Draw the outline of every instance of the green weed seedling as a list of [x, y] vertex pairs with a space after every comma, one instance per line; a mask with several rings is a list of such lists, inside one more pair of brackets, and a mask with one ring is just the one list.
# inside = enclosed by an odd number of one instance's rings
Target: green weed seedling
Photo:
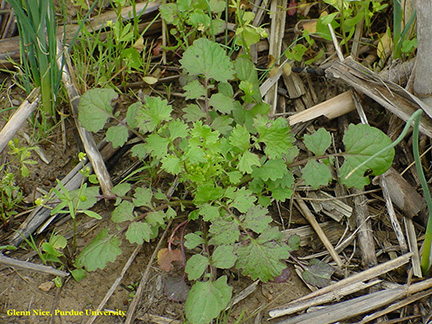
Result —
[[[186, 99], [190, 102], [184, 109], [183, 119], [173, 118], [173, 108], [161, 97], [147, 97], [145, 103], [137, 102], [128, 107], [126, 122], [108, 128], [106, 137], [115, 147], [125, 145], [129, 130], [136, 132], [144, 141], [132, 147], [132, 153], [157, 170], [153, 176], [179, 180], [182, 190], [177, 196], [169, 198], [150, 184], [133, 189], [129, 183], [123, 183], [114, 187], [113, 192], [117, 197], [111, 220], [123, 227], [118, 233], [110, 233], [105, 228], [78, 256], [77, 263], [90, 271], [103, 268], [120, 254], [121, 231], [130, 243], [142, 244], [155, 238], [172, 218], [188, 217], [185, 223], [198, 223], [200, 230], [184, 235], [184, 245], [190, 255], [185, 266], [187, 277], [193, 284], [185, 304], [186, 317], [191, 324], [208, 323], [226, 308], [232, 296], [232, 289], [225, 275], [218, 277], [216, 269], [236, 269], [246, 276], [266, 282], [280, 275], [287, 265], [285, 261], [298, 246], [296, 238], [284, 243], [281, 231], [273, 225], [268, 206], [275, 201], [283, 202], [292, 196], [295, 181], [294, 172], [301, 175], [300, 181], [314, 188], [327, 185], [332, 179], [334, 156], [343, 157], [344, 163], [340, 168], [339, 181], [349, 187], [361, 188], [369, 183], [368, 171], [375, 175], [382, 174], [391, 166], [394, 154], [393, 148], [381, 149], [392, 144], [390, 139], [378, 129], [367, 125], [350, 125], [343, 138], [346, 152], [334, 154], [326, 153], [331, 144], [331, 134], [322, 128], [314, 134], [304, 136], [305, 147], [312, 153], [309, 159], [293, 162], [299, 151], [295, 144], [287, 120], [283, 118], [271, 119], [267, 116], [270, 107], [261, 100], [257, 73], [252, 62], [244, 56], [232, 61], [220, 45], [202, 37], [188, 47], [180, 61], [182, 69], [189, 75], [189, 81], [184, 87]], [[79, 109], [79, 120], [88, 131], [98, 132], [103, 128], [107, 120], [114, 117], [111, 101], [118, 96], [113, 89], [92, 89], [82, 96]], [[180, 207], [183, 213], [177, 214], [175, 207]], [[188, 193], [186, 200], [181, 198], [184, 192]]]
[[208, 1], [198, 0], [180, 0], [172, 3], [165, 3], [161, 5], [159, 9], [161, 16], [167, 24], [173, 25], [170, 34], [176, 39], [177, 43], [173, 46], [166, 48], [170, 50], [175, 50], [179, 47], [186, 49], [192, 41], [200, 37], [207, 37], [213, 39], [216, 35], [225, 31], [226, 23], [221, 19], [221, 15], [226, 9], [226, 2], [219, 0], [212, 0]]
[[12, 160], [5, 165], [1, 165], [0, 169], [3, 173], [2, 178], [0, 181], [0, 215], [3, 225], [5, 225], [9, 222], [10, 218], [17, 214], [17, 210], [19, 206], [23, 201], [24, 195], [21, 188], [18, 184], [18, 180], [22, 180], [24, 178], [29, 176], [30, 172], [27, 166], [28, 165], [36, 164], [37, 162], [30, 159], [31, 151], [35, 149], [32, 147], [24, 147], [20, 145], [18, 139], [14, 138], [13, 140], [9, 141], [8, 146], [9, 149], [8, 154]]

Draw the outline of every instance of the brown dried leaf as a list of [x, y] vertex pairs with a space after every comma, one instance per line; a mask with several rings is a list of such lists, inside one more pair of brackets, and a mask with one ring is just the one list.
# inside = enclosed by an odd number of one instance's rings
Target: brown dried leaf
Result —
[[167, 272], [168, 272], [174, 269], [173, 268], [172, 262], [177, 261], [182, 262], [184, 261], [183, 256], [180, 250], [179, 249], [175, 249], [171, 250], [167, 248], [164, 248], [159, 251], [157, 256], [158, 262], [159, 267], [163, 270]]

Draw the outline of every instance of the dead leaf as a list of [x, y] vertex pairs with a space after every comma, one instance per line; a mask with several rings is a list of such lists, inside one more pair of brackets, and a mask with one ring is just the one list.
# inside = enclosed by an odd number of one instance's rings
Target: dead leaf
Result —
[[181, 251], [178, 249], [171, 250], [167, 248], [166, 248], [159, 250], [157, 257], [159, 267], [163, 270], [167, 272], [171, 271], [174, 267], [173, 268], [172, 262], [176, 261], [180, 262], [184, 262], [184, 259]]
[[377, 48], [377, 54], [381, 60], [386, 60], [389, 56], [391, 53], [393, 46], [392, 38], [390, 36], [388, 31], [388, 29], [386, 33], [382, 35], [381, 39], [379, 41]]
[[55, 283], [52, 281], [48, 281], [43, 283], [38, 286], [39, 289], [45, 292], [47, 292], [53, 288], [54, 286], [55, 288]]

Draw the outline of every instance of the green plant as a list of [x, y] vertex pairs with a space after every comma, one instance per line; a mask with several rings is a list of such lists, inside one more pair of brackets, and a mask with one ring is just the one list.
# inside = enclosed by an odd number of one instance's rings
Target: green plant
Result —
[[169, 24], [175, 26], [170, 30], [170, 34], [175, 38], [178, 43], [172, 46], [167, 49], [174, 50], [181, 46], [184, 50], [188, 47], [190, 43], [199, 37], [208, 37], [212, 39], [219, 33], [222, 33], [225, 29], [225, 23], [221, 18], [221, 14], [226, 10], [226, 2], [219, 0], [180, 0], [173, 3], [165, 3], [160, 6], [159, 10], [162, 18]]
[[331, 24], [334, 30], [339, 30], [342, 38], [341, 45], [345, 45], [348, 50], [348, 42], [350, 41], [354, 34], [356, 26], [360, 21], [364, 20], [364, 25], [368, 30], [371, 26], [371, 21], [373, 16], [387, 7], [389, 5], [378, 0], [345, 1], [341, 0], [325, 0], [323, 1], [336, 9], [336, 12], [320, 17], [316, 26], [316, 32], [322, 37], [329, 40], [332, 40], [328, 26], [329, 22]]
[[407, 23], [402, 28], [403, 18], [403, 10], [402, 5], [400, 0], [394, 0], [393, 3], [393, 59], [397, 59], [401, 57], [402, 53], [412, 53], [417, 47], [417, 37], [410, 37], [409, 33], [412, 29], [413, 24], [415, 20], [416, 14], [415, 12], [412, 13]]
[[[116, 146], [124, 145], [131, 129], [145, 141], [132, 147], [133, 154], [147, 161], [147, 165], [156, 170], [156, 177], [175, 178], [181, 183], [179, 197], [187, 192], [187, 198], [169, 197], [152, 187], [152, 181], [147, 185], [134, 188], [128, 183], [121, 183], [113, 188], [116, 200], [111, 220], [123, 226], [121, 231], [129, 242], [141, 244], [155, 238], [171, 219], [182, 217], [174, 209], [180, 206], [188, 218], [175, 229], [193, 222], [200, 223], [199, 230], [185, 235], [183, 244], [192, 255], [186, 262], [185, 271], [190, 281], [195, 281], [185, 303], [186, 316], [191, 323], [208, 323], [228, 305], [232, 292], [225, 276], [217, 277], [217, 269], [235, 268], [254, 279], [259, 279], [265, 282], [279, 276], [286, 265], [284, 261], [299, 245], [295, 238], [286, 243], [282, 241], [282, 235], [278, 228], [271, 225], [272, 220], [267, 208], [273, 201], [284, 201], [290, 198], [294, 189], [294, 173], [301, 174], [301, 181], [315, 188], [328, 184], [332, 179], [331, 168], [336, 156], [344, 157], [344, 162], [340, 169], [340, 181], [347, 186], [361, 188], [369, 183], [369, 178], [363, 174], [369, 170], [374, 174], [382, 174], [391, 166], [394, 150], [379, 151], [392, 142], [378, 129], [365, 125], [350, 125], [344, 136], [345, 153], [325, 154], [331, 143], [331, 134], [323, 129], [311, 135], [305, 135], [304, 144], [313, 155], [305, 160], [294, 161], [299, 152], [294, 143], [287, 120], [282, 118], [272, 120], [267, 117], [269, 106], [263, 102], [259, 93], [258, 77], [254, 65], [248, 58], [240, 57], [233, 63], [218, 43], [202, 38], [197, 40], [185, 51], [181, 60], [182, 67], [189, 76], [189, 81], [184, 87], [186, 99], [195, 101], [183, 109], [183, 119], [173, 118], [173, 109], [166, 101], [158, 97], [147, 97], [145, 103], [136, 102], [127, 111], [127, 123], [122, 123], [113, 113], [111, 102], [117, 95], [113, 89], [93, 89], [84, 94], [80, 102], [79, 118], [84, 128], [96, 132], [103, 128], [108, 118], [115, 118], [120, 123], [107, 129], [106, 138]], [[90, 271], [103, 267], [121, 253], [119, 235], [104, 230], [79, 255], [77, 263]], [[164, 265], [183, 258], [183, 254], [170, 247], [159, 256]]]
[[[36, 164], [36, 161], [30, 160], [31, 150], [35, 149], [32, 147], [24, 147], [20, 145], [18, 139], [14, 138], [13, 140], [9, 141], [8, 145], [9, 149], [8, 154], [11, 159], [9, 163], [0, 166], [0, 172], [3, 172], [0, 182], [0, 215], [3, 225], [6, 225], [11, 217], [17, 214], [17, 209], [22, 202], [24, 196], [21, 188], [17, 183], [17, 181], [29, 176], [30, 172], [27, 165]], [[17, 179], [16, 174], [20, 174]], [[13, 169], [14, 166], [16, 170]]]
[[24, 82], [24, 85], [28, 94], [33, 89], [33, 85], [41, 88], [42, 128], [45, 129], [52, 125], [52, 120], [56, 118], [55, 107], [56, 98], [60, 87], [61, 78], [61, 74], [57, 65], [57, 26], [55, 18], [55, 11], [53, 0], [8, 0], [14, 11], [17, 18], [17, 23], [20, 36], [20, 43], [21, 63], [23, 66], [23, 72], [21, 76]]
[[[83, 23], [81, 36], [77, 38], [72, 55], [72, 60], [76, 68], [79, 79], [85, 89], [89, 83], [104, 87], [109, 85], [114, 86], [114, 80], [120, 80], [121, 85], [128, 81], [128, 77], [133, 73], [148, 74], [150, 69], [150, 51], [146, 49], [146, 43], [139, 45], [139, 41], [143, 42], [143, 36], [151, 25], [151, 23], [141, 34], [139, 31], [138, 21], [139, 17], [136, 14], [131, 22], [123, 22], [121, 14], [125, 1], [117, 0], [114, 3], [117, 16], [116, 20], [106, 22], [113, 36], [105, 36], [107, 32], [101, 29], [96, 32], [91, 31]], [[133, 8], [135, 8], [135, 1], [132, 1]], [[155, 17], [154, 21], [159, 17]]]

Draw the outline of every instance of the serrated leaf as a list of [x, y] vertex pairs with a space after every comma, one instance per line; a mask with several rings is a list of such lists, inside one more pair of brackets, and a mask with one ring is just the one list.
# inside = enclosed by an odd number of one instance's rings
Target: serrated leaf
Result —
[[185, 271], [188, 275], [188, 279], [191, 280], [195, 280], [201, 277], [208, 266], [209, 264], [209, 259], [199, 254], [195, 254], [188, 260], [186, 264]]
[[152, 202], [151, 202], [153, 195], [152, 190], [149, 188], [143, 187], [139, 187], [135, 189], [135, 191], [133, 200], [133, 204], [137, 207], [145, 206], [151, 209], [153, 209]]
[[76, 259], [76, 263], [78, 268], [85, 266], [88, 271], [93, 271], [97, 269], [104, 269], [108, 262], [114, 262], [117, 256], [121, 254], [122, 252], [120, 248], [121, 240], [116, 236], [109, 235], [109, 234], [107, 229], [103, 229], [83, 250]]
[[180, 61], [183, 68], [191, 75], [202, 75], [207, 79], [213, 79], [220, 82], [226, 82], [233, 78], [233, 65], [230, 59], [220, 45], [205, 38], [199, 38], [184, 52], [183, 57]]
[[335, 270], [328, 264], [317, 259], [312, 259], [309, 266], [307, 266], [307, 270], [305, 270], [302, 274], [303, 279], [308, 283], [317, 287], [320, 288], [324, 287], [330, 284], [331, 276]]
[[161, 161], [162, 163], [162, 167], [165, 171], [174, 175], [176, 175], [180, 173], [183, 169], [183, 164], [182, 164], [180, 159], [174, 155], [170, 155], [163, 157]]
[[199, 207], [199, 214], [202, 216], [204, 221], [212, 221], [217, 218], [219, 217], [219, 208], [215, 206], [213, 206], [209, 204], [205, 204]]
[[167, 153], [169, 141], [169, 139], [159, 136], [161, 135], [155, 134], [153, 133], [148, 136], [144, 145], [145, 150], [147, 153], [151, 153], [151, 155], [159, 159], [162, 159]]
[[236, 126], [233, 130], [229, 139], [230, 144], [241, 149], [244, 151], [249, 149], [251, 145], [250, 140], [250, 134], [246, 127], [242, 125], [236, 125]]
[[240, 232], [237, 225], [232, 218], [219, 218], [214, 220], [212, 224], [210, 225], [209, 232], [212, 236], [209, 242], [212, 245], [231, 245], [237, 242], [240, 236]]
[[252, 166], [260, 166], [260, 162], [258, 157], [256, 154], [249, 151], [245, 151], [241, 156], [239, 160], [238, 167], [237, 165], [238, 170], [244, 173], [248, 173], [248, 174], [252, 173]]
[[185, 138], [188, 134], [188, 125], [187, 125], [181, 120], [177, 119], [173, 121], [171, 121], [168, 125], [168, 129], [170, 133], [170, 134], [169, 138], [173, 141], [177, 138]]
[[134, 219], [134, 217], [133, 213], [134, 207], [133, 203], [129, 201], [123, 200], [113, 211], [111, 216], [111, 220], [116, 223], [120, 223], [126, 221], [130, 221]]
[[331, 171], [329, 167], [324, 164], [319, 163], [315, 160], [309, 160], [305, 167], [301, 170], [303, 175], [302, 177], [305, 181], [305, 184], [312, 187], [313, 189], [317, 189], [321, 186], [327, 185], [332, 179]]
[[169, 121], [171, 118], [172, 107], [168, 104], [167, 100], [163, 100], [158, 97], [147, 97], [144, 107], [138, 107], [135, 114], [135, 119], [137, 127], [144, 133], [148, 132], [152, 132], [164, 121]]
[[264, 152], [272, 159], [281, 158], [289, 149], [293, 147], [293, 141], [288, 123], [286, 119], [280, 118], [277, 119], [272, 122], [266, 117], [262, 116], [257, 116], [254, 120], [254, 125], [257, 130], [259, 134], [258, 142], [263, 142], [265, 145]]
[[112, 110], [111, 101], [117, 98], [117, 93], [112, 89], [93, 89], [89, 90], [81, 96], [79, 104], [79, 110], [78, 117], [83, 127], [89, 131], [96, 132], [103, 128], [108, 118], [112, 117]]
[[210, 126], [214, 130], [218, 131], [223, 135], [227, 134], [232, 130], [232, 126], [231, 125], [233, 121], [233, 119], [227, 115], [218, 115], [212, 122]]
[[391, 167], [395, 151], [392, 147], [372, 160], [365, 165], [361, 167], [348, 178], [345, 177], [355, 168], [377, 152], [391, 144], [391, 140], [380, 130], [371, 126], [362, 124], [356, 125], [351, 124], [345, 134], [343, 140], [345, 146], [344, 163], [340, 169], [340, 178], [342, 183], [349, 187], [355, 187], [360, 189], [369, 183], [369, 177], [363, 175], [367, 170], [371, 170], [372, 175], [379, 175], [384, 173]]
[[111, 142], [114, 148], [125, 145], [129, 135], [128, 130], [124, 125], [116, 125], [118, 126], [113, 126], [108, 129], [106, 133], [106, 139]]
[[229, 178], [230, 183], [235, 185], [236, 184], [240, 183], [241, 179], [242, 179], [243, 175], [241, 172], [237, 171], [230, 171], [232, 172], [227, 172], [227, 174]]
[[304, 143], [308, 149], [314, 153], [315, 155], [319, 156], [323, 155], [330, 145], [331, 143], [331, 137], [330, 133], [323, 128], [320, 128], [318, 131], [311, 135], [305, 135], [304, 138]]
[[131, 150], [133, 156], [135, 156], [142, 159], [146, 158], [148, 153], [146, 147], [147, 145], [144, 143], [140, 143], [135, 145], [134, 145]]
[[238, 259], [236, 264], [236, 268], [241, 270], [244, 275], [250, 275], [253, 281], [259, 278], [262, 282], [266, 282], [280, 275], [286, 266], [285, 262], [280, 261], [288, 258], [290, 254], [286, 245], [278, 242], [281, 234], [277, 228], [271, 228], [264, 231], [258, 239], [251, 239], [249, 244], [245, 246], [239, 246], [237, 250]]
[[149, 242], [151, 238], [152, 234], [152, 232], [151, 228], [149, 224], [144, 222], [132, 222], [128, 227], [127, 231], [125, 235], [129, 242], [133, 244], [135, 243], [141, 245], [144, 241]]
[[256, 233], [261, 234], [267, 227], [268, 229], [268, 224], [272, 222], [272, 218], [266, 214], [269, 214], [267, 209], [257, 205], [250, 208], [247, 212], [241, 219], [244, 227], [250, 229]]
[[194, 104], [188, 104], [183, 110], [184, 114], [185, 113], [183, 117], [189, 122], [195, 122], [201, 119], [202, 119], [206, 118], [206, 114], [200, 109], [198, 105]]
[[209, 182], [198, 187], [195, 194], [194, 203], [198, 205], [216, 200], [222, 197], [223, 193], [223, 189], [219, 186], [215, 186]]
[[268, 160], [265, 164], [258, 168], [253, 168], [252, 177], [261, 179], [265, 181], [269, 180], [275, 181], [282, 178], [287, 174], [288, 174], [288, 170], [284, 160], [280, 158], [272, 160]]
[[193, 249], [199, 245], [202, 244], [206, 243], [205, 242], [201, 235], [203, 233], [199, 232], [194, 232], [196, 233], [190, 233], [186, 235], [185, 236], [185, 244], [184, 242], [185, 247], [189, 249]]
[[220, 93], [216, 93], [211, 96], [209, 102], [210, 106], [211, 106], [218, 111], [224, 114], [230, 114], [234, 108], [234, 99], [230, 97], [224, 95]]
[[185, 305], [185, 311], [187, 319], [193, 324], [206, 324], [212, 321], [212, 319], [216, 318], [222, 310], [226, 308], [231, 298], [232, 292], [232, 287], [228, 286], [226, 276], [222, 276], [217, 281], [196, 282], [191, 289], [188, 295]]
[[146, 220], [150, 225], [155, 226], [159, 226], [159, 227], [165, 224], [165, 213], [161, 210], [157, 211], [149, 212], [147, 215]]
[[234, 246], [226, 245], [221, 245], [216, 248], [213, 253], [211, 257], [211, 265], [217, 268], [222, 269], [228, 269], [234, 266], [235, 263], [237, 259], [237, 257], [234, 252]]
[[235, 208], [242, 213], [246, 213], [254, 204], [256, 200], [256, 197], [252, 195], [252, 191], [247, 189], [243, 187], [235, 192], [232, 198], [233, 198], [233, 202], [230, 205], [231, 208]]
[[185, 96], [186, 100], [193, 99], [198, 99], [206, 96], [206, 90], [203, 86], [197, 79], [191, 81], [182, 88], [185, 90]]
[[120, 197], [124, 197], [130, 191], [131, 187], [131, 185], [125, 182], [123, 183], [118, 184], [112, 188], [111, 192], [116, 195]]

